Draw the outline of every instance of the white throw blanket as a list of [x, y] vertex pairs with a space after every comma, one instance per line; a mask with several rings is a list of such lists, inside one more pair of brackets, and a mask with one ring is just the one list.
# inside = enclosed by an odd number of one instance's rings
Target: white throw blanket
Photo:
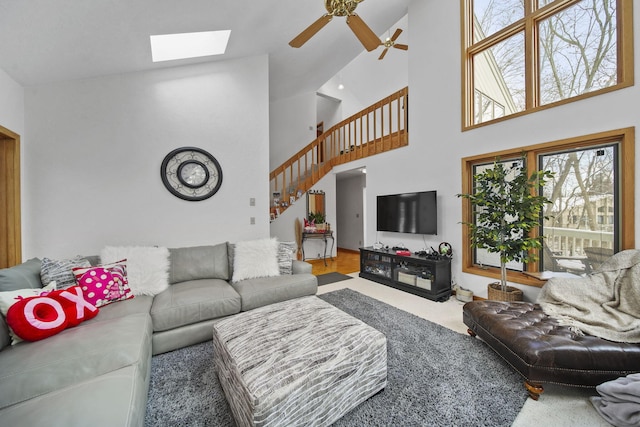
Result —
[[616, 254], [603, 263], [599, 270], [583, 278], [551, 278], [541, 290], [537, 302], [546, 314], [577, 331], [617, 342], [640, 343], [640, 250], [626, 250]]

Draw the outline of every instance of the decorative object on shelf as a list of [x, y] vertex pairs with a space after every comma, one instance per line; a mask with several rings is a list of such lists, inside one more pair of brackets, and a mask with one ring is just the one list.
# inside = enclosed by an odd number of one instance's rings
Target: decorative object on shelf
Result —
[[448, 257], [452, 257], [452, 247], [450, 243], [446, 242], [443, 242], [439, 244], [439, 255]]
[[181, 147], [170, 152], [164, 159], [161, 165], [160, 171], [163, 184], [172, 194], [181, 199], [189, 201], [201, 201], [211, 197], [219, 190], [222, 183], [222, 170], [217, 160], [209, 153], [202, 149], [194, 147]]
[[320, 212], [309, 212], [308, 219], [305, 223], [305, 231], [309, 232], [320, 231], [325, 231], [326, 227], [325, 220], [325, 215]]
[[522, 300], [522, 291], [506, 284], [506, 263], [511, 261], [528, 262], [538, 260], [534, 250], [542, 248], [542, 236], [531, 236], [531, 232], [539, 226], [545, 204], [551, 203], [545, 196], [537, 194], [536, 187], [542, 187], [554, 174], [548, 171], [535, 171], [527, 178], [525, 166], [527, 159], [523, 156], [520, 160], [512, 163], [510, 167], [505, 167], [505, 163], [496, 158], [492, 168], [488, 168], [474, 176], [474, 194], [460, 194], [456, 196], [468, 199], [472, 206], [475, 217], [474, 222], [462, 222], [468, 227], [471, 246], [484, 249], [491, 253], [498, 253], [500, 257], [501, 278], [499, 283], [493, 283], [488, 285], [488, 298], [502, 301], [511, 301]]

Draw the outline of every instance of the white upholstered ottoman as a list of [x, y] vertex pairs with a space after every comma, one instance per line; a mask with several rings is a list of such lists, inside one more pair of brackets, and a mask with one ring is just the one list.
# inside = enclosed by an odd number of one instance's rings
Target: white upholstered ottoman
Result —
[[349, 411], [385, 387], [387, 380], [387, 361], [386, 338], [382, 333], [314, 296], [310, 296], [274, 304], [238, 314], [217, 322], [214, 326], [213, 340], [216, 371], [236, 422], [237, 426], [323, 426], [330, 425]]

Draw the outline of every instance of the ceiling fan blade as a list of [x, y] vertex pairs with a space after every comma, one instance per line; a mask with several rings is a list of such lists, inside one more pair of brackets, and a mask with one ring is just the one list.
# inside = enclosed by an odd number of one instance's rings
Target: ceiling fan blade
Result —
[[357, 14], [352, 14], [347, 17], [347, 23], [350, 28], [363, 45], [367, 51], [371, 51], [375, 49], [382, 44], [378, 37]]
[[398, 49], [404, 50], [408, 50], [408, 45], [404, 44], [395, 44], [392, 46]]
[[398, 28], [393, 35], [390, 40], [393, 41], [394, 41], [399, 37], [403, 30], [399, 28]]
[[292, 40], [288, 43], [291, 47], [298, 48], [305, 44], [305, 43], [319, 31], [332, 20], [333, 16], [328, 14], [325, 14], [313, 23]]
[[388, 48], [385, 48], [382, 53], [378, 59], [381, 60], [384, 58], [388, 50]]

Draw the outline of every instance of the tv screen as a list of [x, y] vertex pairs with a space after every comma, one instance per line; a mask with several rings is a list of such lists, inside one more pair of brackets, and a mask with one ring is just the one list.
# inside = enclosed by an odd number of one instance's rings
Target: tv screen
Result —
[[377, 196], [377, 230], [405, 233], [422, 234], [429, 234], [433, 235], [437, 234], [437, 191], [427, 191], [425, 192], [405, 193], [401, 194]]

